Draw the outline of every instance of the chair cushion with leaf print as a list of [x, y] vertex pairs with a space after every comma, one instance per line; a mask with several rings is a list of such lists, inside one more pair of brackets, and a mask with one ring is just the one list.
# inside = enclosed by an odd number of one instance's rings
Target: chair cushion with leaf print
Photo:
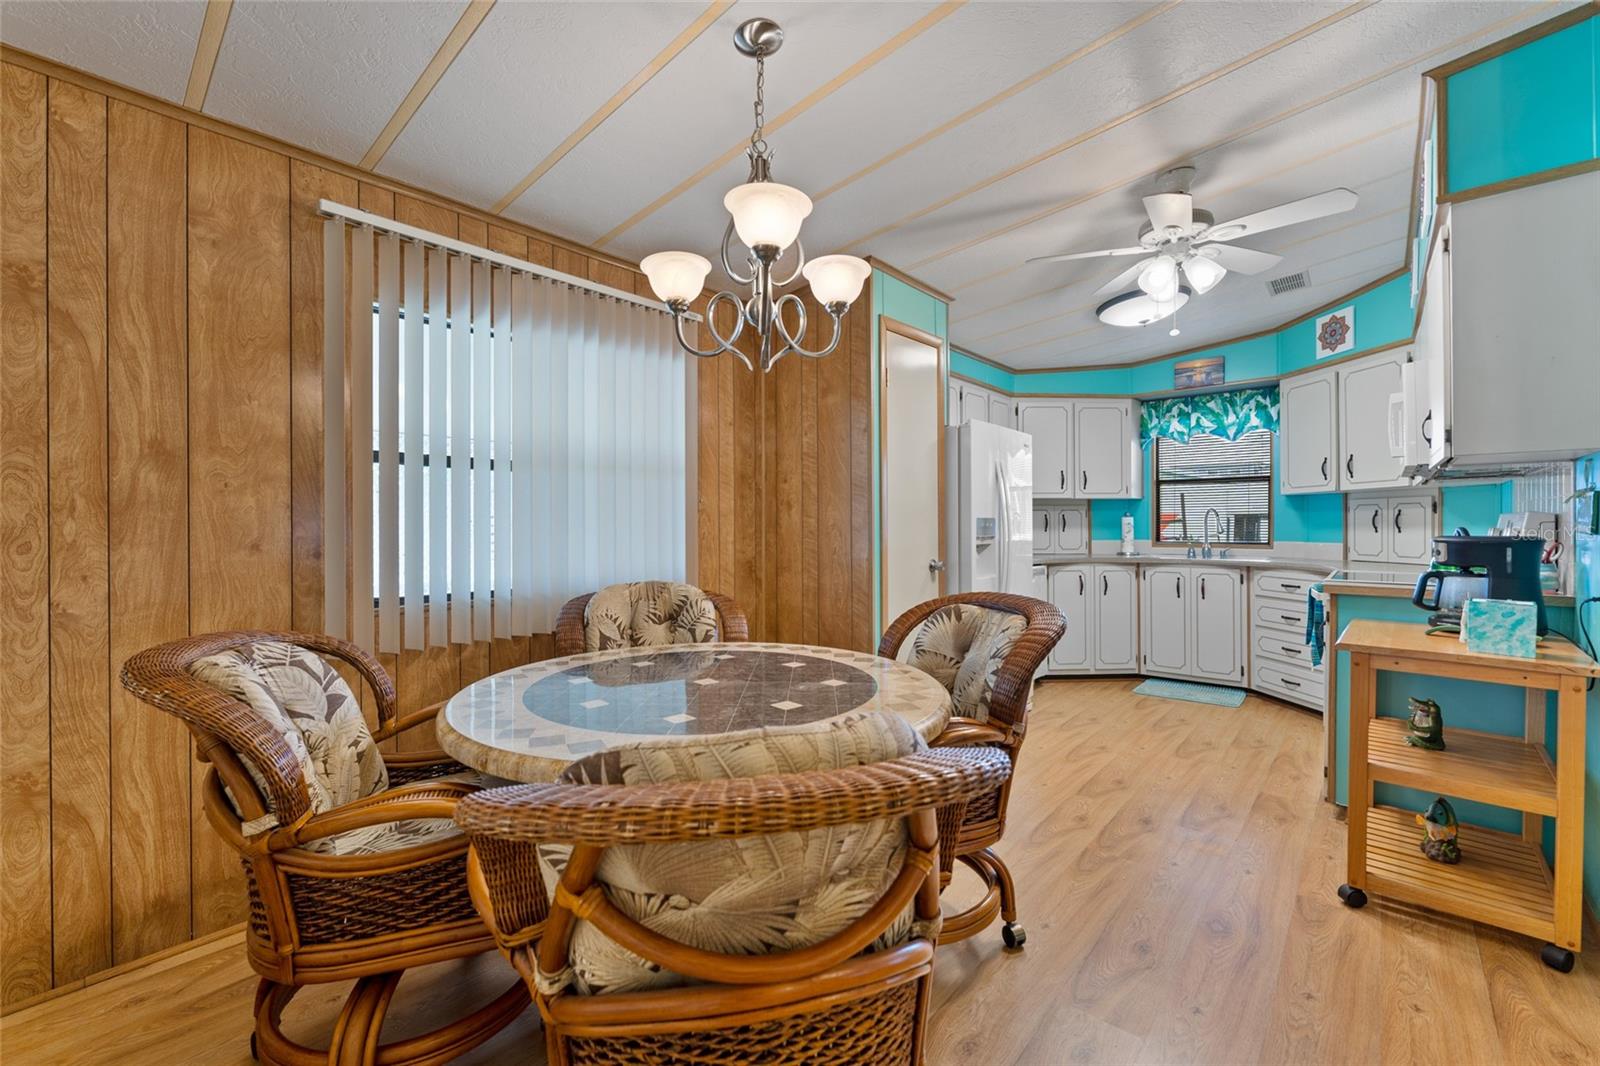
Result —
[[[355, 696], [343, 678], [319, 656], [295, 645], [276, 641], [259, 641], [195, 661], [190, 672], [198, 679], [244, 702], [267, 726], [281, 735], [301, 766], [313, 814], [322, 813], [388, 789], [388, 772]], [[369, 854], [430, 842], [456, 832], [449, 819], [413, 819], [365, 827], [319, 839], [306, 846], [308, 850], [337, 855]], [[271, 814], [243, 827], [247, 833], [263, 832], [280, 824]], [[244, 760], [247, 769], [262, 787], [263, 796], [269, 793], [257, 769]]]
[[607, 586], [594, 594], [587, 607], [584, 637], [586, 652], [622, 648], [711, 642], [717, 640], [717, 612], [712, 600], [699, 588], [685, 583], [661, 581], [646, 581]]
[[951, 692], [956, 715], [986, 722], [997, 671], [1026, 629], [1026, 620], [1022, 615], [965, 603], [956, 603], [942, 608], [928, 617], [912, 638], [906, 658], [909, 663], [934, 677]]
[[[810, 946], [835, 934], [868, 910], [899, 872], [907, 844], [903, 818], [821, 829], [678, 844], [614, 845], [606, 849], [596, 877], [615, 906], [651, 930], [692, 947], [732, 954], [758, 955]], [[625, 746], [585, 757], [563, 771], [561, 783], [634, 785], [753, 777], [860, 766], [897, 758], [926, 748], [914, 730], [897, 716], [869, 713], [803, 725]], [[554, 991], [567, 986], [582, 994], [635, 991], [684, 984], [685, 979], [627, 951], [587, 922], [577, 923], [570, 945], [570, 971], [541, 977]], [[567, 845], [539, 845], [538, 854], [546, 885], [553, 889], [571, 851]], [[896, 945], [912, 934], [909, 906], [874, 948]]]

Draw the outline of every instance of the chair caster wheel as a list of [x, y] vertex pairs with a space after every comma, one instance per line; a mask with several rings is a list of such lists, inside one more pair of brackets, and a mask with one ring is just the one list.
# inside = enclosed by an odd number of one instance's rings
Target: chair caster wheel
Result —
[[1562, 973], [1570, 973], [1574, 967], [1576, 957], [1572, 951], [1547, 943], [1541, 949], [1540, 956], [1543, 963], [1552, 969]]
[[1020, 924], [1013, 922], [1006, 922], [1002, 928], [1002, 937], [1006, 948], [1017, 949], [1022, 948], [1026, 941], [1026, 931]]
[[1364, 906], [1368, 901], [1366, 893], [1361, 889], [1346, 884], [1340, 886], [1338, 890], [1338, 896], [1347, 906], [1353, 909], [1358, 909]]

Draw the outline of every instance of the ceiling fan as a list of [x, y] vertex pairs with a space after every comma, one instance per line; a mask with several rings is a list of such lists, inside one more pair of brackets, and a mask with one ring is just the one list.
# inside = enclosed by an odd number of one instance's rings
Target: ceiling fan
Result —
[[1176, 305], [1180, 289], [1180, 273], [1186, 281], [1181, 289], [1204, 295], [1232, 271], [1250, 276], [1273, 268], [1283, 257], [1233, 245], [1236, 239], [1348, 211], [1356, 207], [1358, 195], [1348, 188], [1337, 188], [1217, 224], [1211, 212], [1195, 208], [1189, 190], [1196, 168], [1186, 164], [1164, 172], [1157, 180], [1157, 192], [1142, 199], [1150, 220], [1140, 229], [1137, 246], [1043, 256], [1029, 259], [1029, 263], [1137, 255], [1149, 256], [1128, 268], [1095, 291], [1096, 296], [1125, 289], [1134, 283], [1156, 303]]

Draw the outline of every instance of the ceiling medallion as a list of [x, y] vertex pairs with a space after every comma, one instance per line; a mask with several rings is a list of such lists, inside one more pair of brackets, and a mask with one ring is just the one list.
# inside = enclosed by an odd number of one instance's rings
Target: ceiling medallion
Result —
[[[665, 251], [647, 256], [639, 263], [657, 297], [666, 303], [675, 320], [679, 345], [690, 354], [707, 358], [728, 352], [753, 370], [752, 361], [734, 346], [747, 324], [760, 338], [757, 360], [765, 372], [790, 352], [817, 359], [835, 351], [842, 336], [841, 319], [860, 292], [872, 268], [863, 259], [846, 255], [827, 255], [807, 262], [799, 237], [801, 225], [812, 209], [812, 200], [801, 190], [771, 181], [772, 152], [763, 137], [765, 61], [783, 45], [783, 31], [775, 21], [757, 17], [740, 24], [733, 37], [737, 51], [756, 60], [754, 127], [747, 152], [751, 168], [746, 182], [727, 192], [723, 202], [731, 217], [721, 242], [721, 266], [736, 283], [750, 287], [748, 297], [726, 289], [711, 296], [705, 308], [704, 324], [715, 344], [707, 350], [697, 349], [685, 336], [685, 321], [691, 303], [699, 297], [712, 264], [693, 252]], [[808, 320], [804, 304], [796, 293], [777, 294], [802, 274], [833, 323], [832, 338], [824, 348], [808, 351], [796, 339], [805, 335]], [[714, 313], [720, 303], [734, 308], [732, 331], [725, 335], [716, 327]], [[774, 276], [780, 259], [792, 244], [795, 250], [793, 267], [781, 281]], [[733, 267], [732, 240], [736, 232], [744, 248], [745, 274]], [[793, 309], [793, 329], [785, 320], [786, 309]]]

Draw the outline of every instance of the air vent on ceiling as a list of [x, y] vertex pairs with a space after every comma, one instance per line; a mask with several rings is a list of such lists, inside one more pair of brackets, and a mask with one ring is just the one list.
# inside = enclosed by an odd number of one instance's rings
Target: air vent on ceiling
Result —
[[1269, 280], [1267, 284], [1271, 295], [1276, 296], [1292, 291], [1308, 287], [1309, 283], [1309, 272], [1303, 270], [1298, 272]]

